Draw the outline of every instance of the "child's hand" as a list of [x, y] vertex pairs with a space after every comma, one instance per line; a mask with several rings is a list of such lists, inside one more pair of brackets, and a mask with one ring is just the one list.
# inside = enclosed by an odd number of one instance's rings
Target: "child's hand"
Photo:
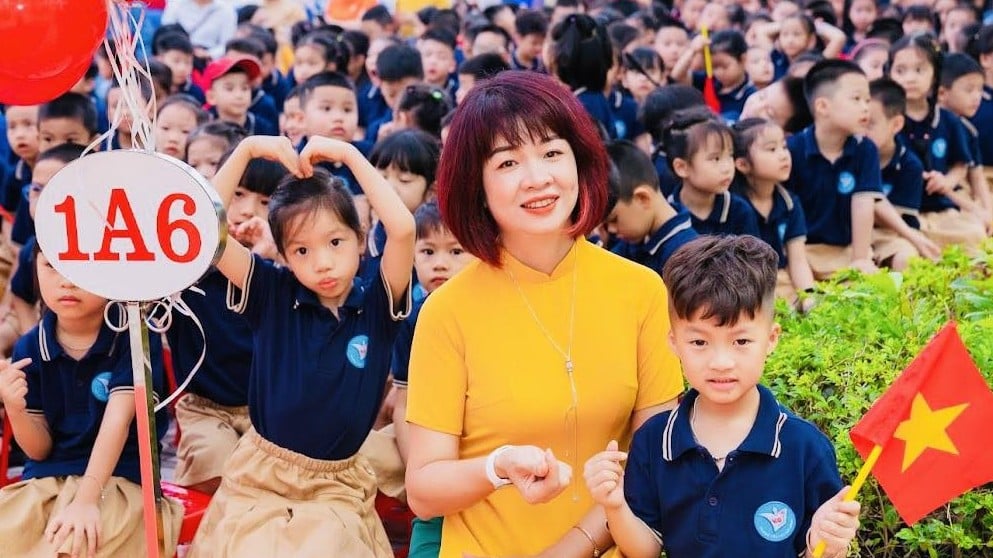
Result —
[[31, 363], [31, 358], [25, 358], [13, 363], [8, 360], [0, 361], [0, 401], [8, 411], [24, 411], [26, 407], [26, 396], [28, 391], [26, 379], [23, 367]]
[[275, 250], [275, 244], [268, 223], [260, 217], [254, 216], [249, 219], [232, 228], [229, 227], [229, 232], [233, 238], [242, 244], [252, 249], [252, 251], [264, 256]]
[[247, 150], [250, 158], [261, 158], [281, 163], [290, 173], [299, 178], [308, 177], [312, 174], [312, 170], [308, 172], [303, 172], [301, 162], [302, 156], [298, 155], [291, 141], [286, 136], [265, 136], [257, 135], [248, 137], [240, 143], [239, 147]]
[[911, 229], [910, 241], [922, 256], [936, 262], [941, 256], [941, 250], [939, 246], [918, 230]]
[[813, 516], [809, 533], [808, 542], [811, 551], [823, 540], [826, 544], [826, 551], [824, 556], [844, 555], [849, 545], [854, 538], [860, 523], [858, 518], [860, 511], [860, 504], [856, 501], [842, 501], [850, 487], [846, 486], [834, 496], [819, 507]]
[[849, 266], [865, 274], [873, 274], [879, 271], [878, 267], [870, 259], [866, 258], [861, 259], [853, 260]]
[[591, 457], [585, 465], [584, 476], [589, 490], [595, 503], [600, 505], [607, 509], [617, 509], [625, 504], [623, 484], [624, 470], [621, 464], [627, 457], [627, 453], [618, 451], [618, 444], [616, 440], [611, 440], [604, 451]]
[[696, 52], [702, 52], [705, 46], [708, 46], [712, 43], [708, 37], [705, 37], [701, 34], [697, 34], [691, 41], [689, 46], [691, 51]]
[[534, 446], [515, 446], [498, 456], [494, 464], [498, 476], [510, 480], [528, 503], [535, 504], [548, 502], [557, 496], [570, 484], [572, 471], [569, 465], [556, 459], [551, 450], [543, 450]]
[[45, 539], [58, 551], [67, 540], [72, 536], [71, 557], [82, 557], [95, 558], [100, 538], [100, 513], [98, 505], [94, 503], [80, 502], [74, 499], [64, 510], [52, 517], [45, 531]]
[[943, 173], [936, 171], [925, 171], [923, 174], [926, 192], [933, 195], [946, 195], [952, 192], [956, 185], [955, 181]]
[[359, 152], [352, 144], [339, 140], [323, 137], [315, 136], [310, 138], [307, 144], [299, 156], [301, 168], [308, 176], [313, 173], [313, 166], [321, 162], [342, 163], [348, 166], [348, 158]]

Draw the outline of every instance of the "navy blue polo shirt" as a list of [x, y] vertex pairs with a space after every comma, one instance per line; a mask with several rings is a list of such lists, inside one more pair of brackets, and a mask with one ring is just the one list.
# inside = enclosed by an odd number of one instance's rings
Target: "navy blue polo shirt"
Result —
[[959, 115], [958, 117], [965, 133], [966, 141], [966, 149], [975, 166], [982, 166], [984, 160], [982, 156], [980, 135], [979, 131], [971, 121]]
[[198, 101], [201, 105], [206, 104], [206, 99], [204, 91], [198, 86], [190, 81], [189, 81], [181, 87], [178, 92], [191, 96]]
[[785, 268], [788, 263], [786, 251], [786, 244], [796, 239], [805, 239], [807, 232], [806, 221], [801, 203], [795, 195], [787, 191], [784, 187], [777, 185], [773, 196], [773, 205], [768, 216], [764, 216], [753, 206], [748, 198], [744, 198], [752, 208], [755, 214], [759, 231], [759, 237], [773, 248], [779, 256], [779, 268]]
[[615, 115], [612, 103], [608, 99], [606, 95], [601, 92], [590, 91], [583, 87], [574, 91], [574, 94], [589, 114], [611, 140], [620, 139], [617, 135], [618, 129], [616, 122], [619, 118]]
[[535, 58], [529, 66], [520, 61], [516, 54], [516, 49], [514, 49], [511, 55], [511, 59], [510, 66], [512, 70], [533, 71], [541, 73], [547, 73], [547, 71], [540, 56]]
[[[349, 192], [354, 196], [364, 195], [364, 192], [353, 174], [347, 165], [340, 163], [320, 162], [317, 166], [325, 169], [333, 176], [340, 178], [344, 183]], [[349, 142], [357, 148], [364, 157], [368, 158], [374, 142], [365, 140]], [[308, 138], [305, 136], [297, 146], [297, 153], [301, 152], [308, 142]]]
[[993, 138], [989, 134], [993, 127], [993, 89], [988, 86], [984, 86], [983, 90], [982, 101], [976, 114], [970, 120], [977, 130], [986, 130], [980, 140], [980, 149], [983, 165], [993, 165]]
[[26, 162], [21, 159], [17, 158], [10, 170], [5, 174], [3, 188], [0, 188], [0, 205], [9, 212], [15, 214], [23, 198], [22, 191], [32, 182], [32, 169]]
[[272, 69], [269, 78], [262, 81], [262, 89], [272, 100], [278, 115], [282, 113], [284, 108], [285, 99], [292, 87], [288, 79], [280, 73], [278, 69]]
[[376, 143], [380, 128], [393, 120], [393, 112], [391, 109], [387, 108], [380, 118], [370, 121], [366, 129], [364, 141], [372, 144]]
[[691, 389], [676, 409], [652, 417], [635, 433], [628, 456], [624, 480], [625, 497], [632, 512], [660, 537], [668, 557], [717, 558], [732, 556], [772, 558], [794, 558], [806, 549], [805, 537], [815, 511], [842, 488], [834, 450], [828, 438], [813, 425], [782, 408], [768, 389], [759, 384], [760, 402], [757, 416], [750, 432], [738, 448], [727, 455], [723, 469], [719, 471], [710, 453], [696, 441], [691, 424], [693, 406], [699, 394]]
[[36, 281], [36, 273], [34, 251], [35, 253], [36, 240], [36, 236], [32, 236], [23, 245], [18, 254], [18, 263], [14, 273], [11, 277], [9, 286], [12, 294], [31, 305], [35, 304], [38, 299], [38, 294], [35, 287]]
[[29, 193], [31, 185], [29, 184], [22, 187], [20, 195], [22, 199], [15, 212], [13, 225], [11, 231], [11, 238], [14, 242], [23, 246], [29, 239], [35, 235], [35, 225], [33, 217], [30, 214]]
[[356, 92], [359, 114], [359, 126], [366, 129], [373, 123], [384, 118], [389, 114], [392, 120], [392, 112], [386, 102], [379, 88], [374, 86], [371, 82], [367, 82], [359, 87]]
[[278, 130], [279, 112], [273, 99], [264, 90], [260, 89], [253, 92], [253, 97], [249, 112], [254, 115], [256, 118], [254, 135], [279, 135]]
[[644, 125], [638, 117], [639, 108], [636, 100], [629, 94], [624, 94], [619, 91], [614, 91], [611, 96], [612, 107], [615, 118], [614, 123], [615, 131], [618, 139], [624, 139], [633, 140], [646, 132]]
[[315, 294], [300, 284], [288, 268], [279, 268], [257, 255], [253, 255], [242, 298], [232, 309], [243, 314], [254, 332], [254, 347], [248, 397], [251, 422], [261, 436], [279, 446], [316, 459], [339, 460], [353, 456], [365, 440], [378, 414], [390, 368], [393, 344], [403, 318], [407, 316], [410, 306], [409, 297], [399, 314], [393, 313], [391, 297], [381, 277], [368, 281], [356, 280], [344, 304], [338, 309], [339, 319], [321, 304]]
[[[714, 205], [709, 216], [703, 219], [690, 212], [693, 230], [702, 235], [712, 234], [717, 235], [746, 235], [759, 236], [759, 230], [754, 211], [748, 202], [739, 196], [732, 194], [728, 190], [715, 195]], [[670, 195], [668, 200], [678, 212], [685, 209], [680, 200], [681, 185]]]
[[[970, 154], [965, 130], [957, 116], [943, 108], [938, 108], [929, 121], [916, 121], [909, 117], [905, 117], [905, 126], [899, 135], [919, 157], [925, 169], [946, 173], [955, 165], [964, 164], [970, 167], [975, 166], [976, 162]], [[950, 199], [943, 195], [932, 195], [925, 191], [921, 203], [921, 212], [935, 212], [957, 207]]]
[[771, 53], [771, 57], [774, 69], [774, 81], [780, 79], [788, 74], [789, 67], [791, 63], [788, 57], [781, 51], [775, 48]]
[[656, 148], [652, 158], [660, 184], [660, 190], [667, 198], [677, 189], [680, 184], [680, 180], [674, 173], [668, 162], [667, 156], [660, 144]]
[[691, 214], [684, 209], [675, 216], [663, 223], [661, 227], [653, 233], [642, 243], [631, 243], [623, 241], [618, 241], [612, 246], [611, 251], [616, 254], [654, 270], [661, 275], [663, 267], [675, 251], [698, 236], [697, 231], [692, 227]]
[[393, 346], [392, 359], [392, 371], [394, 383], [397, 387], [406, 388], [408, 384], [409, 364], [414, 331], [421, 310], [427, 297], [426, 296], [413, 303], [411, 313], [401, 324]]
[[[250, 107], [245, 120], [241, 126], [245, 129], [248, 135], [279, 135], [277, 125], [255, 114]], [[216, 107], [212, 107], [209, 111], [214, 120], [219, 120], [219, 116]]]
[[854, 195], [867, 194], [881, 197], [879, 156], [875, 144], [861, 137], [849, 136], [844, 145], [842, 155], [833, 163], [824, 158], [817, 144], [813, 125], [787, 139], [793, 162], [791, 173], [785, 186], [796, 195], [805, 211], [808, 232], [807, 242], [811, 244], [825, 244], [837, 246], [847, 246], [851, 244], [851, 200]]
[[[734, 123], [739, 119], [744, 107], [745, 102], [749, 96], [758, 90], [746, 74], [743, 82], [732, 90], [725, 92], [721, 92], [723, 85], [715, 78], [714, 83], [721, 109], [721, 117], [730, 124]], [[692, 77], [693, 86], [703, 92], [707, 73], [699, 71], [694, 71]]]
[[171, 326], [166, 332], [177, 382], [181, 384], [187, 377], [203, 351], [205, 340], [207, 349], [204, 360], [189, 386], [187, 391], [206, 398], [220, 405], [231, 407], [246, 406], [248, 401], [248, 389], [253, 347], [252, 342], [252, 331], [244, 317], [228, 309], [226, 303], [229, 281], [213, 267], [197, 282], [182, 293], [182, 298], [203, 325], [203, 335], [191, 318], [173, 309]]
[[887, 198], [908, 225], [916, 229], [920, 229], [919, 213], [924, 192], [923, 165], [915, 154], [904, 143], [898, 136], [896, 140], [896, 149], [893, 156], [886, 166], [881, 170], [882, 190]]
[[[130, 344], [127, 332], [116, 333], [103, 324], [94, 345], [82, 359], [77, 361], [66, 354], [56, 338], [57, 315], [45, 311], [40, 323], [17, 342], [13, 354], [15, 361], [29, 356], [33, 362], [24, 368], [28, 384], [27, 409], [30, 414], [43, 414], [49, 426], [53, 443], [51, 454], [43, 461], [27, 460], [23, 474], [24, 479], [64, 476], [77, 476], [85, 473], [110, 395], [118, 391], [134, 391]], [[132, 423], [122, 454], [112, 475], [140, 483], [138, 444], [136, 423]], [[153, 386], [156, 396], [165, 393], [165, 375], [163, 366], [161, 337], [150, 334], [149, 341]], [[168, 428], [168, 413], [164, 410], [156, 414], [157, 439], [161, 439]]]

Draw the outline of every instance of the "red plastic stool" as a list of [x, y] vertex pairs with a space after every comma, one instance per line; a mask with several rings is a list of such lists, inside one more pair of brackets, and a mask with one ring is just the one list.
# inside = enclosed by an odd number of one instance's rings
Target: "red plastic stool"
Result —
[[378, 492], [375, 504], [376, 510], [383, 523], [385, 530], [390, 541], [396, 558], [408, 558], [409, 546], [414, 515], [405, 503]]
[[191, 544], [203, 516], [211, 500], [210, 495], [166, 482], [161, 482], [163, 494], [181, 503], [184, 507], [185, 512], [181, 527], [178, 541], [178, 545]]

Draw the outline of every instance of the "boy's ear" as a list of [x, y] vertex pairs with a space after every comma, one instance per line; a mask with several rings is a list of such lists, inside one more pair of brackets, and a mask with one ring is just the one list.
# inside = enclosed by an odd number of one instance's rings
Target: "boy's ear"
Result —
[[937, 99], [938, 103], [944, 105], [947, 99], [949, 92], [947, 88], [943, 86], [938, 86]]
[[890, 133], [895, 136], [897, 134], [904, 128], [905, 122], [905, 117], [903, 114], [899, 114], [890, 119]]
[[632, 199], [643, 206], [649, 206], [652, 201], [654, 191], [649, 185], [637, 185], [632, 193]]
[[774, 322], [771, 328], [769, 335], [769, 345], [767, 349], [767, 356], [772, 354], [778, 343], [782, 329], [778, 322]]
[[821, 113], [829, 111], [829, 101], [825, 96], [821, 96], [814, 99], [814, 108], [813, 112], [815, 116]]
[[673, 171], [679, 178], [684, 179], [688, 176], [689, 170], [689, 163], [685, 159], [679, 158], [674, 158], [672, 161], [672, 165]]
[[751, 165], [747, 158], [739, 157], [735, 159], [735, 166], [737, 170], [743, 174], [749, 174], [751, 171]]
[[214, 106], [216, 97], [212, 91], [212, 87], [208, 87], [208, 89], [204, 92], [206, 100], [208, 105]]

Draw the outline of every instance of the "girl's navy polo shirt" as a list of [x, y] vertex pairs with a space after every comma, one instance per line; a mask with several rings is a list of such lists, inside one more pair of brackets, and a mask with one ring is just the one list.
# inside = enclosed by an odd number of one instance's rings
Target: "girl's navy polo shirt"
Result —
[[[713, 208], [709, 216], [705, 219], [701, 219], [690, 212], [693, 230], [702, 235], [711, 234], [726, 234], [759, 236], [759, 230], [754, 211], [748, 202], [739, 196], [733, 194], [728, 191], [716, 194]], [[670, 196], [668, 200], [678, 212], [686, 209], [679, 200], [681, 185]]]
[[749, 203], [755, 213], [759, 231], [759, 237], [773, 248], [779, 257], [779, 268], [785, 268], [788, 263], [785, 247], [787, 243], [795, 239], [806, 237], [807, 233], [806, 221], [802, 207], [798, 198], [781, 186], [777, 184], [773, 197], [773, 205], [767, 217], [762, 215]]
[[[757, 89], [746, 73], [744, 81], [732, 90], [725, 92], [721, 92], [723, 85], [715, 78], [714, 83], [721, 109], [721, 117], [729, 124], [733, 124], [739, 119], [744, 107], [745, 102], [749, 96], [757, 91]], [[695, 71], [692, 76], [693, 86], [699, 90], [703, 91], [706, 78], [706, 72]]]
[[252, 331], [244, 317], [228, 309], [225, 303], [229, 282], [216, 268], [211, 268], [197, 283], [182, 293], [182, 299], [199, 320], [204, 330], [203, 335], [191, 318], [177, 311], [173, 311], [171, 324], [166, 332], [177, 382], [181, 384], [187, 377], [203, 351], [206, 342], [206, 354], [200, 368], [186, 391], [206, 398], [220, 405], [234, 407], [247, 405], [249, 376], [252, 357]]
[[970, 120], [977, 130], [988, 130], [981, 138], [979, 144], [982, 164], [987, 165], [993, 165], [993, 138], [989, 137], [989, 133], [993, 128], [993, 89], [988, 86], [984, 86], [981, 104], [977, 112]]
[[611, 96], [612, 107], [615, 119], [614, 122], [615, 131], [618, 139], [624, 139], [633, 140], [646, 132], [644, 125], [638, 117], [639, 107], [637, 102], [631, 95], [623, 93], [619, 91], [614, 91]]
[[618, 135], [619, 131], [627, 132], [623, 124], [619, 127], [616, 123], [621, 120], [615, 113], [613, 104], [609, 100], [606, 95], [601, 92], [589, 91], [584, 87], [574, 91], [575, 95], [587, 112], [600, 126], [609, 139], [613, 140], [618, 139], [623, 139], [623, 137]]
[[808, 231], [807, 242], [811, 244], [824, 244], [836, 246], [847, 246], [851, 244], [851, 200], [854, 195], [867, 194], [882, 197], [880, 182], [880, 165], [877, 147], [872, 142], [861, 137], [850, 136], [845, 142], [841, 156], [832, 163], [823, 156], [817, 144], [814, 126], [810, 126], [787, 140], [793, 163], [790, 177], [785, 185], [799, 200], [804, 209]]
[[806, 549], [805, 537], [815, 511], [842, 488], [834, 450], [828, 438], [814, 426], [783, 409], [769, 390], [760, 384], [760, 406], [750, 433], [737, 449], [728, 454], [723, 470], [718, 470], [710, 453], [695, 440], [690, 418], [698, 392], [690, 389], [675, 411], [661, 413], [650, 419], [635, 433], [628, 456], [624, 479], [625, 498], [633, 513], [659, 536], [669, 558], [723, 558], [729, 556], [794, 558]]
[[[104, 416], [107, 402], [112, 394], [119, 391], [133, 392], [133, 378], [130, 343], [127, 333], [116, 333], [103, 324], [95, 344], [79, 362], [66, 354], [56, 338], [57, 316], [50, 311], [44, 313], [39, 324], [20, 339], [14, 347], [13, 360], [31, 357], [32, 363], [24, 368], [28, 382], [27, 409], [29, 413], [45, 415], [53, 440], [52, 453], [43, 461], [27, 460], [23, 474], [24, 479], [84, 475]], [[132, 423], [122, 454], [112, 475], [141, 484], [136, 423]], [[153, 388], [157, 396], [164, 393], [165, 383], [161, 338], [151, 334], [149, 341]], [[168, 428], [168, 414], [163, 410], [156, 414], [157, 439], [161, 439]]]
[[[905, 124], [900, 136], [921, 160], [925, 170], [947, 173], [950, 168], [958, 164], [964, 164], [970, 167], [977, 165], [968, 148], [968, 140], [965, 129], [957, 116], [943, 108], [938, 108], [928, 121], [917, 121], [906, 116]], [[933, 195], [924, 191], [920, 208], [922, 212], [935, 212], [957, 207], [950, 199], [943, 195]]]
[[36, 244], [36, 237], [31, 236], [28, 240], [21, 248], [18, 255], [18, 264], [13, 275], [11, 277], [9, 286], [11, 293], [27, 303], [32, 305], [36, 303], [38, 299], [38, 294], [35, 287], [36, 283], [35, 276], [36, 276], [35, 259], [34, 255]]
[[682, 246], [699, 236], [692, 226], [692, 218], [689, 212], [683, 209], [665, 223], [643, 243], [638, 244], [619, 241], [612, 247], [611, 251], [620, 256], [645, 266], [655, 271], [661, 275], [663, 267], [670, 257]]
[[359, 126], [363, 128], [367, 128], [372, 124], [392, 114], [379, 88], [374, 86], [370, 80], [360, 85], [356, 93], [359, 115]]
[[896, 149], [892, 158], [881, 172], [882, 188], [883, 193], [909, 226], [916, 229], [920, 229], [919, 213], [924, 191], [923, 166], [917, 156], [904, 143], [902, 139], [898, 136], [896, 140]]
[[316, 295], [299, 283], [288, 268], [279, 268], [257, 255], [253, 255], [241, 300], [230, 308], [245, 316], [254, 333], [254, 348], [248, 396], [250, 416], [253, 425], [261, 436], [279, 446], [315, 459], [340, 460], [353, 456], [365, 440], [378, 414], [390, 368], [393, 344], [400, 326], [410, 309], [409, 293], [400, 313], [394, 312], [390, 294], [380, 274], [370, 281], [356, 280], [337, 317], [321, 304]]

